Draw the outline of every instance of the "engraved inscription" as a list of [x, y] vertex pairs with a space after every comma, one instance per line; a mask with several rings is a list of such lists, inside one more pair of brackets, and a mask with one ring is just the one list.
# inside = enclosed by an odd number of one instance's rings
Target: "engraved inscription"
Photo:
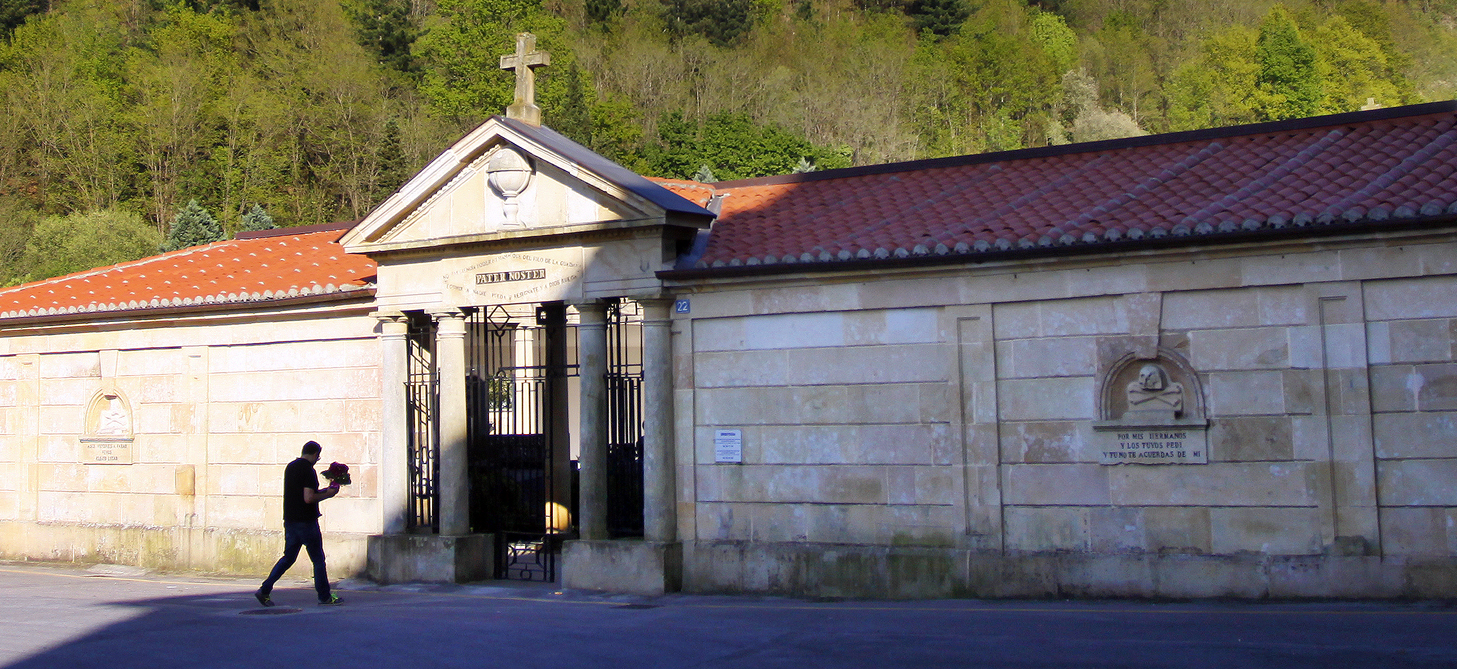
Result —
[[492, 272], [476, 274], [476, 284], [481, 285], [521, 281], [547, 279], [547, 274], [544, 268], [498, 272]]
[[1207, 464], [1208, 460], [1204, 430], [1130, 430], [1105, 433], [1104, 446], [1100, 454], [1101, 464]]

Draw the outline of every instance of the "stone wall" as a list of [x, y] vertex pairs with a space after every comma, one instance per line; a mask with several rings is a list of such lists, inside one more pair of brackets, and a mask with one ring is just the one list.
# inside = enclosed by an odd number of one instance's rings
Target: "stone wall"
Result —
[[[375, 320], [354, 305], [176, 321], [168, 320], [38, 326], [0, 339], [0, 558], [128, 563], [159, 569], [182, 569], [253, 574], [264, 573], [281, 551], [281, 479], [283, 467], [310, 438], [324, 445], [323, 460], [349, 463], [354, 483], [322, 508], [332, 571], [342, 576], [364, 568], [364, 536], [379, 531], [378, 485], [380, 388]], [[118, 463], [99, 463], [88, 449], [102, 446], [121, 454]], [[104, 420], [99, 415], [114, 403], [120, 413]], [[309, 575], [307, 559], [293, 573]]]
[[[680, 491], [686, 590], [757, 591], [849, 596], [1457, 596], [1457, 532], [1451, 530], [1457, 469], [1457, 366], [1453, 359], [1457, 293], [1449, 235], [1423, 238], [1155, 254], [954, 270], [927, 269], [848, 277], [801, 277], [690, 286], [691, 316], [677, 320]], [[1149, 359], [1186, 370], [1187, 420], [1207, 425], [1207, 464], [1105, 464], [1108, 396], [1126, 385], [1109, 379], [1130, 359]], [[714, 430], [742, 429], [743, 464], [714, 463]]]

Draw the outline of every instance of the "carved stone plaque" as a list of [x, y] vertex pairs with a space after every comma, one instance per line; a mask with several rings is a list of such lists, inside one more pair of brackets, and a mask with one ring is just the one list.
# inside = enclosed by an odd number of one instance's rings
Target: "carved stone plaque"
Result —
[[1100, 458], [1101, 464], [1207, 464], [1208, 460], [1205, 435], [1206, 431], [1202, 428], [1190, 428], [1160, 427], [1149, 429], [1132, 429], [1102, 432]]
[[1160, 354], [1157, 358], [1140, 359], [1130, 355], [1108, 373], [1103, 382], [1099, 404], [1101, 419], [1093, 424], [1101, 465], [1132, 464], [1208, 464], [1207, 432], [1208, 422], [1203, 416], [1203, 402], [1197, 378], [1181, 360], [1169, 354]]

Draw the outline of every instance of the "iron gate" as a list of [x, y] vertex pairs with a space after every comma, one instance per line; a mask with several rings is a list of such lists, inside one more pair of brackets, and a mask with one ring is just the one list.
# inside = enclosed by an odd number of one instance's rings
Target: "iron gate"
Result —
[[607, 522], [609, 535], [613, 538], [640, 537], [644, 534], [643, 501], [642, 325], [640, 306], [632, 302], [619, 301], [609, 304], [607, 312], [607, 364], [606, 385], [607, 407]]
[[473, 531], [496, 535], [496, 578], [554, 581], [561, 541], [570, 530], [569, 510], [575, 492], [564, 467], [569, 464], [566, 424], [566, 381], [577, 369], [568, 358], [571, 347], [563, 304], [548, 304], [526, 313], [499, 306], [478, 309], [468, 316], [467, 352], [468, 458], [471, 471], [471, 515]]
[[[467, 456], [469, 470], [471, 531], [496, 535], [496, 578], [555, 581], [561, 541], [574, 533], [578, 476], [569, 452], [567, 382], [578, 374], [576, 328], [568, 324], [565, 304], [551, 303], [539, 306], [497, 306], [468, 310], [466, 348]], [[640, 308], [632, 302], [613, 302], [607, 310], [607, 524], [613, 539], [643, 535], [642, 333]], [[410, 313], [406, 394], [410, 464], [410, 530], [438, 533], [439, 381], [434, 362], [435, 325], [427, 314]]]
[[409, 511], [407, 517], [408, 530], [414, 532], [439, 532], [439, 518], [436, 491], [439, 463], [437, 410], [439, 393], [433, 355], [436, 328], [430, 316], [420, 313], [411, 313], [408, 320], [407, 339], [407, 378], [405, 389], [407, 420], [407, 446], [409, 457]]

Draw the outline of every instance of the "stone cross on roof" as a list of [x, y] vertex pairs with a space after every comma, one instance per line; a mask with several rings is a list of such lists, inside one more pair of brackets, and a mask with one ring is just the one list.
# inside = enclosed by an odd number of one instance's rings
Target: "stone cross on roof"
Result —
[[516, 77], [515, 100], [507, 109], [507, 118], [517, 119], [534, 126], [541, 126], [541, 109], [535, 105], [534, 98], [535, 79], [534, 68], [550, 65], [550, 53], [535, 50], [536, 37], [530, 33], [519, 33], [516, 38], [516, 53], [500, 56], [500, 68], [506, 70], [514, 70]]

